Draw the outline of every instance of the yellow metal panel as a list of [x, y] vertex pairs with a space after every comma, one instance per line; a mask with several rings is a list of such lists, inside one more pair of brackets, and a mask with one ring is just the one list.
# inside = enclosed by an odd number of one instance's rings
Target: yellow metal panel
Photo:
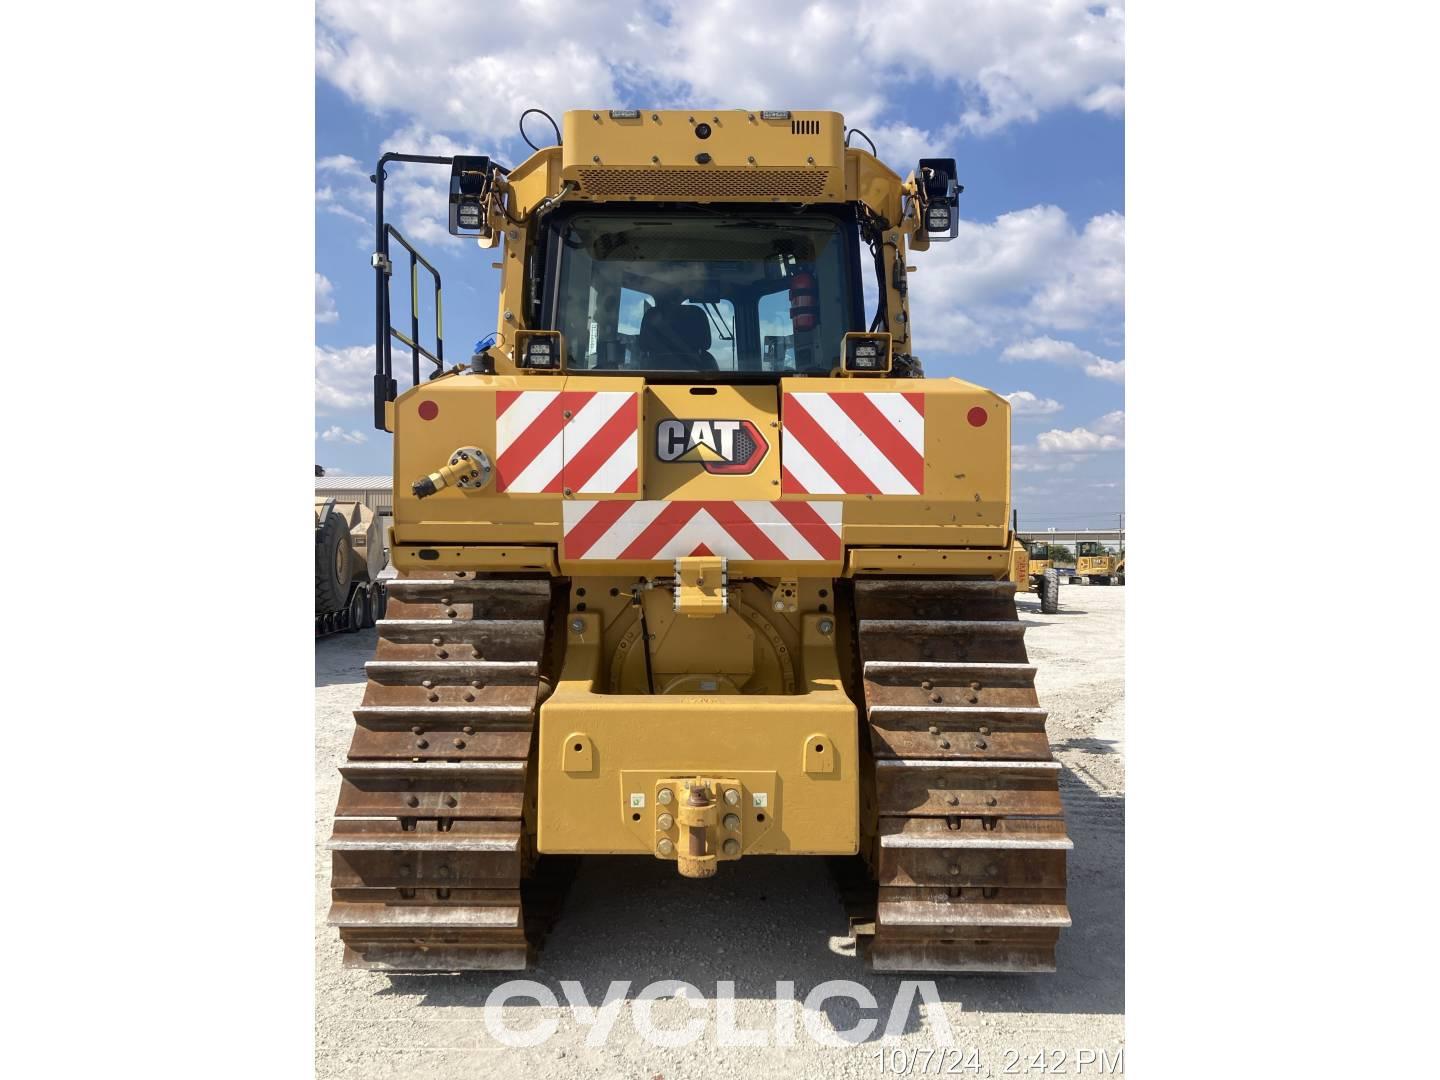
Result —
[[[644, 494], [645, 499], [684, 500], [772, 500], [778, 495], [780, 471], [778, 400], [775, 386], [719, 385], [700, 387], [658, 384], [645, 388], [640, 457], [645, 461]], [[747, 420], [753, 424], [755, 434], [765, 444], [763, 453], [749, 473], [719, 472], [744, 464], [735, 460], [737, 433], [729, 424]], [[669, 455], [672, 435], [685, 434], [688, 449], [676, 460], [661, 460], [662, 448]]]
[[554, 549], [549, 547], [488, 545], [448, 545], [434, 544], [396, 545], [392, 539], [390, 549], [392, 562], [398, 570], [410, 572], [429, 570], [471, 570], [482, 571], [539, 570], [554, 574], [558, 573]]
[[[833, 615], [805, 615], [802, 620], [803, 694], [632, 695], [599, 693], [601, 672], [606, 653], [601, 613], [572, 611], [566, 620], [567, 652], [557, 689], [540, 708], [537, 846], [545, 853], [654, 853], [658, 840], [653, 806], [646, 805], [656, 784], [678, 777], [734, 778], [746, 784], [745, 811], [764, 818], [745, 825], [742, 853], [852, 854], [858, 846], [858, 715], [841, 684], [836, 659]], [[566, 771], [566, 754], [577, 732], [593, 747], [593, 768], [582, 773]], [[774, 774], [773, 784], [758, 774]], [[763, 832], [750, 826], [769, 823]]]
[[576, 199], [642, 201], [799, 201], [844, 202], [846, 181], [843, 119], [838, 112], [795, 111], [786, 119], [765, 120], [757, 110], [643, 110], [636, 119], [612, 119], [608, 110], [568, 110], [563, 117], [562, 177], [579, 185]]
[[1010, 554], [1006, 549], [980, 550], [925, 548], [858, 548], [848, 551], [845, 577], [860, 574], [921, 572], [925, 573], [975, 575], [1003, 579], [1009, 576], [1011, 563]]
[[[560, 689], [541, 706], [538, 846], [545, 853], [651, 853], [653, 846], [648, 833], [632, 831], [631, 791], [648, 789], [623, 780], [622, 774], [647, 773], [654, 782], [666, 777], [727, 776], [773, 769], [777, 777], [773, 790], [766, 791], [771, 827], [745, 853], [852, 854], [858, 842], [858, 776], [857, 717], [854, 705], [838, 690], [800, 695], [662, 696], [577, 693]], [[566, 739], [581, 729], [594, 745], [594, 770], [580, 775], [564, 769]], [[829, 772], [807, 771], [806, 746], [819, 741], [832, 762]]]

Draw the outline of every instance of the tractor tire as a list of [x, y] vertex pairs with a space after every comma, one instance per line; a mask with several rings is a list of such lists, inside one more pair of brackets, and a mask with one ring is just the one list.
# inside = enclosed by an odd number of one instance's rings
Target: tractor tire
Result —
[[388, 602], [388, 593], [385, 580], [380, 580], [373, 583], [371, 587], [371, 608], [372, 624], [384, 619]]
[[345, 630], [351, 633], [357, 632], [365, 626], [367, 612], [368, 608], [367, 591], [364, 584], [358, 584], [351, 593]]
[[1040, 602], [1041, 612], [1045, 614], [1053, 614], [1058, 612], [1060, 581], [1058, 571], [1051, 569], [1044, 572], [1040, 589]]
[[332, 512], [316, 530], [315, 574], [316, 610], [322, 612], [336, 611], [346, 607], [349, 585], [349, 542], [345, 519], [338, 514]]

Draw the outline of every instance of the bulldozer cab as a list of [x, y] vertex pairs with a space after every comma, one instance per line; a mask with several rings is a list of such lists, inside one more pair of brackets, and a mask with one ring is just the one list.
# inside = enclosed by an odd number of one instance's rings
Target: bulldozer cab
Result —
[[637, 210], [631, 207], [590, 207], [552, 215], [543, 238], [546, 278], [555, 281], [541, 303], [540, 324], [558, 330], [567, 346], [566, 365], [570, 371], [644, 373], [647, 377], [731, 381], [795, 374], [828, 375], [837, 364], [843, 334], [863, 329], [857, 224], [854, 214], [836, 211], [776, 212], [750, 207]]
[[1046, 542], [1034, 541], [1029, 546], [1029, 558], [1033, 561], [1045, 562], [1050, 560], [1050, 545]]

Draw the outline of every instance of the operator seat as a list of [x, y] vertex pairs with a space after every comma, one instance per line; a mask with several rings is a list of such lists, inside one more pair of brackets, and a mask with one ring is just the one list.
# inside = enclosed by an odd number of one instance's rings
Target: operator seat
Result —
[[637, 341], [641, 367], [666, 370], [714, 372], [719, 369], [714, 357], [708, 350], [711, 343], [710, 323], [702, 309], [691, 305], [658, 303], [645, 309]]

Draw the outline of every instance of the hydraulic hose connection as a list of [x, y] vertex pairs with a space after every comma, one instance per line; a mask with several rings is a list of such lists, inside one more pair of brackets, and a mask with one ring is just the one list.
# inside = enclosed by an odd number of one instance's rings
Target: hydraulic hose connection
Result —
[[493, 472], [493, 467], [487, 455], [475, 447], [464, 447], [456, 450], [445, 466], [412, 483], [411, 490], [415, 498], [424, 499], [449, 486], [462, 490], [479, 490], [488, 484]]

